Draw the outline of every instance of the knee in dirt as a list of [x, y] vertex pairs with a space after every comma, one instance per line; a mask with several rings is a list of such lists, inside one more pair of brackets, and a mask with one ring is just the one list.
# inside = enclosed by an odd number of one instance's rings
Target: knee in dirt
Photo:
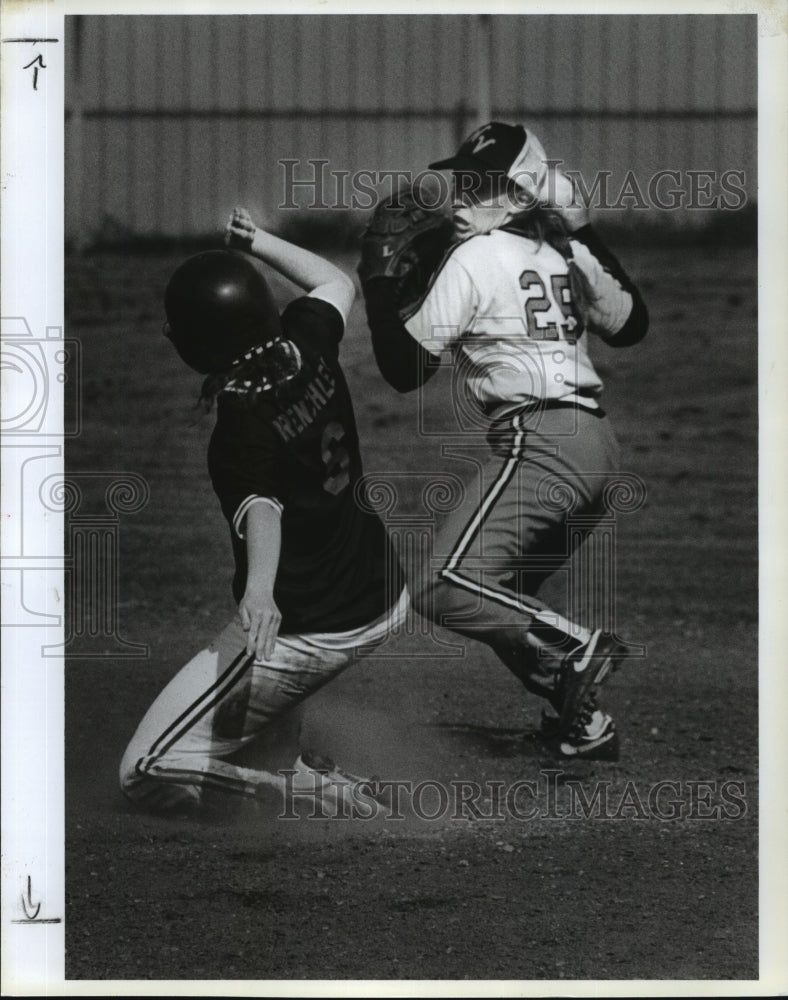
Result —
[[193, 784], [164, 781], [151, 775], [140, 775], [133, 771], [126, 771], [121, 774], [120, 787], [125, 797], [139, 809], [147, 812], [163, 814], [184, 814], [199, 811], [203, 806], [201, 789]]

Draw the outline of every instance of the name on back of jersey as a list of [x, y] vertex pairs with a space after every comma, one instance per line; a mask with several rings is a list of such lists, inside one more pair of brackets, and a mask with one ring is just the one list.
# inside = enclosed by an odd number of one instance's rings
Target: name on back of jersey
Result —
[[272, 421], [278, 433], [285, 442], [294, 440], [308, 427], [313, 423], [316, 417], [334, 395], [336, 387], [336, 381], [325, 360], [321, 359], [316, 373], [304, 388], [300, 398], [286, 407]]

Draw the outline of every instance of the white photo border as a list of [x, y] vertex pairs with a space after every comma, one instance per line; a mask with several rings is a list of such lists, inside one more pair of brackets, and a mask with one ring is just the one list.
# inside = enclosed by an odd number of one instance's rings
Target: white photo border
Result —
[[[3, 609], [2, 932], [3, 992], [9, 995], [57, 994], [68, 995], [155, 995], [163, 984], [172, 995], [395, 996], [404, 991], [397, 982], [108, 982], [64, 980], [65, 901], [64, 880], [63, 659], [40, 651], [63, 643], [63, 517], [54, 501], [48, 511], [24, 506], [29, 484], [23, 484], [23, 470], [35, 463], [33, 496], [63, 475], [63, 364], [65, 327], [63, 304], [63, 164], [64, 16], [75, 14], [162, 14], [161, 0], [105, 3], [35, 0], [25, 3], [7, 0], [2, 7], [2, 284], [3, 348], [15, 350], [32, 388], [29, 399], [16, 397], [18, 384], [3, 372], [3, 429], [2, 580]], [[760, 648], [761, 907], [761, 976], [754, 982], [493, 982], [407, 982], [409, 995], [577, 995], [767, 995], [787, 990], [788, 890], [785, 706], [788, 702], [788, 685], [782, 657], [788, 645], [788, 529], [785, 516], [788, 430], [786, 417], [788, 284], [787, 114], [788, 110], [788, 9], [786, 5], [730, 2], [631, 2], [605, 2], [604, 13], [757, 13], [759, 30], [759, 323], [761, 643]], [[268, 2], [179, 2], [169, 2], [166, 14], [211, 14], [416, 13], [414, 3]], [[417, 13], [600, 13], [599, 2], [552, 3], [420, 3]], [[36, 87], [31, 80], [37, 65], [21, 67], [41, 56]], [[8, 42], [13, 38], [41, 39], [37, 42]], [[48, 608], [46, 616], [27, 608]]]

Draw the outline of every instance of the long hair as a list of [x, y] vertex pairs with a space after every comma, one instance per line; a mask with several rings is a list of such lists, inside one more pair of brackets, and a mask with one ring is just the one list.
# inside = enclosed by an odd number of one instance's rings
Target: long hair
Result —
[[567, 261], [569, 285], [573, 304], [585, 324], [589, 325], [590, 310], [597, 298], [586, 275], [580, 268], [574, 259], [570, 239], [570, 232], [558, 211], [540, 204], [516, 214], [504, 227], [534, 240], [540, 245], [546, 243], [558, 252]]

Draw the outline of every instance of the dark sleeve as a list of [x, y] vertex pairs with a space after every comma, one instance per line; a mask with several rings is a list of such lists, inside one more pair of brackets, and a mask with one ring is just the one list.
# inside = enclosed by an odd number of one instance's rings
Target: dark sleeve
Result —
[[338, 354], [338, 346], [344, 334], [344, 322], [341, 314], [335, 306], [319, 298], [308, 296], [302, 296], [290, 302], [283, 312], [281, 319], [283, 332], [286, 338], [290, 335], [288, 331], [296, 330], [320, 351], [325, 352], [330, 348], [333, 356]]
[[396, 298], [395, 281], [389, 278], [379, 277], [368, 280], [363, 287], [368, 325], [370, 330], [374, 354], [381, 373], [387, 382], [399, 392], [407, 392], [424, 384], [434, 375], [440, 365], [440, 359], [427, 350], [410, 335], [400, 317]]
[[623, 327], [614, 335], [604, 337], [605, 342], [611, 347], [625, 347], [634, 345], [645, 337], [649, 324], [649, 317], [647, 309], [638, 289], [627, 274], [614, 254], [609, 251], [592, 225], [588, 224], [571, 233], [571, 238], [584, 244], [599, 262], [632, 298], [632, 309], [628, 318]]
[[252, 406], [228, 396], [219, 396], [217, 422], [209, 445], [208, 456], [209, 473], [224, 515], [239, 536], [243, 536], [243, 520], [250, 504], [264, 498], [281, 510], [287, 501], [283, 479], [279, 442], [271, 421], [274, 415], [270, 407], [263, 403]]

